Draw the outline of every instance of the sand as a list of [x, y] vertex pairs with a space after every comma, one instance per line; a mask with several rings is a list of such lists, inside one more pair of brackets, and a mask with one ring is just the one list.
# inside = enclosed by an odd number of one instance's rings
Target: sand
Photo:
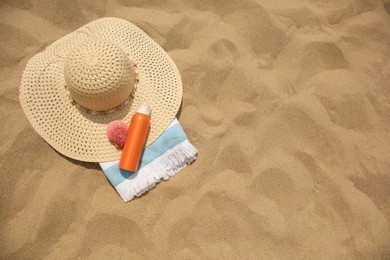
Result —
[[[0, 5], [0, 105], [1, 128], [0, 259], [315, 259], [390, 259], [390, 32], [390, 1], [337, 0], [323, 1], [318, 0], [140, 1], [2, 1]], [[199, 157], [194, 164], [140, 198], [128, 203], [122, 201], [96, 164], [81, 163], [67, 159], [52, 149], [30, 126], [20, 106], [17, 93], [21, 75], [28, 60], [58, 38], [97, 18], [111, 16], [127, 19], [141, 28], [165, 49], [177, 64], [183, 80], [184, 94], [180, 120], [190, 140], [199, 149]]]

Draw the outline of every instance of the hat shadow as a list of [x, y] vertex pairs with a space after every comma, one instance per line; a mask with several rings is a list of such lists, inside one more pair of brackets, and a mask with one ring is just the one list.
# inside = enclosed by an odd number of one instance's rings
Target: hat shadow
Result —
[[182, 112], [183, 102], [183, 97], [181, 100], [180, 106], [176, 115], [176, 117], [179, 121]]
[[53, 147], [53, 149], [59, 156], [76, 165], [78, 165], [88, 169], [99, 170], [101, 170], [101, 168], [97, 162], [89, 162], [81, 161], [74, 159], [73, 159], [62, 154], [55, 149]]

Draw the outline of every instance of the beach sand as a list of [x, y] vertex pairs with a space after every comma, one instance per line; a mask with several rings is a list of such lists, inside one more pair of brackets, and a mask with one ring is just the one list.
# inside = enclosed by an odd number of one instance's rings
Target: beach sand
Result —
[[[127, 1], [46, 1], [21, 0], [17, 1], [0, 1], [0, 108], [1, 128], [0, 259], [328, 259], [390, 259], [390, 32], [390, 1], [352, 0], [303, 0]], [[124, 204], [96, 164], [81, 163], [65, 158], [50, 147], [31, 127], [21, 108], [18, 97], [20, 78], [27, 61], [57, 39], [93, 20], [105, 16], [119, 17], [135, 23], [165, 49], [176, 63], [182, 76], [184, 92], [180, 121], [189, 139], [199, 151], [198, 161], [138, 199]]]

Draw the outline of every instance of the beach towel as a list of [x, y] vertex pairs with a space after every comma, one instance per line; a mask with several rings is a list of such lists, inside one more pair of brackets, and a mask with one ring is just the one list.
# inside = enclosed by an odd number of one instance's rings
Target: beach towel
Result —
[[178, 120], [175, 118], [168, 128], [163, 132], [161, 136], [144, 150], [141, 158], [139, 168], [137, 172], [130, 172], [122, 170], [118, 167], [119, 161], [105, 162], [99, 163], [103, 171], [107, 178], [114, 187], [122, 199], [126, 202], [140, 196], [147, 191], [151, 189], [162, 180], [167, 180], [196, 159], [197, 154], [197, 150], [188, 140]]

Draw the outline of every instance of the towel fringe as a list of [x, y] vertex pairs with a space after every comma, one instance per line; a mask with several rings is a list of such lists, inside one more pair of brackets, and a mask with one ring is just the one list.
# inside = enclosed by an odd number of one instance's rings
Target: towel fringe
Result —
[[198, 151], [187, 139], [185, 141], [177, 145], [164, 155], [163, 155], [139, 170], [137, 174], [142, 175], [142, 178], [135, 178], [130, 181], [137, 183], [134, 185], [127, 185], [127, 179], [116, 187], [119, 194], [125, 202], [140, 196], [149, 190], [155, 187], [162, 179], [167, 180], [181, 170], [190, 164], [196, 159]]

